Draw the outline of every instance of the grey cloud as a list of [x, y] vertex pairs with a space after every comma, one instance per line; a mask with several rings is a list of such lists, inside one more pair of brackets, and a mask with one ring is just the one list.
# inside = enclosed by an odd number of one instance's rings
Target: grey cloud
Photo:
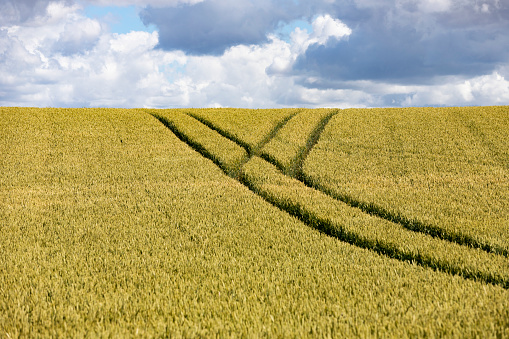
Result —
[[309, 86], [326, 86], [343, 81], [358, 80], [370, 80], [403, 83], [421, 83], [432, 82], [434, 77], [451, 75], [472, 76], [489, 73], [502, 64], [509, 63], [509, 6], [501, 1], [452, 0], [450, 8], [436, 12], [429, 5], [423, 10], [422, 1], [412, 0], [350, 0], [330, 1], [320, 0], [311, 2], [287, 0], [206, 0], [193, 5], [189, 4], [165, 8], [147, 8], [140, 14], [145, 24], [155, 24], [159, 29], [159, 47], [166, 50], [180, 50], [193, 55], [220, 55], [229, 47], [240, 44], [257, 44], [265, 42], [268, 34], [274, 31], [279, 24], [297, 19], [311, 20], [316, 15], [329, 14], [347, 24], [353, 31], [349, 39], [323, 45], [312, 45], [305, 54], [298, 59], [294, 67], [295, 75], [320, 79]]
[[[46, 13], [46, 9], [51, 0], [0, 0], [0, 26], [4, 25], [8, 25], [19, 24], [23, 23], [38, 16], [44, 16]], [[67, 0], [63, 2], [69, 3], [71, 1]]]
[[[399, 83], [421, 83], [432, 82], [435, 77], [454, 75], [470, 77], [490, 73], [499, 66], [509, 61], [509, 18], [507, 6], [492, 7], [492, 12], [482, 13], [476, 10], [472, 4], [466, 2], [462, 8], [457, 6], [449, 11], [441, 13], [420, 13], [415, 5], [397, 9], [394, 4], [360, 9], [356, 16], [356, 8], [349, 7], [349, 16], [342, 19], [354, 30], [347, 41], [341, 41], [331, 46], [313, 45], [299, 58], [294, 67], [296, 73], [302, 76], [320, 78], [317, 82], [306, 85], [310, 87], [325, 87], [335, 82], [354, 80], [370, 80]], [[334, 14], [341, 20], [342, 7], [337, 4]]]
[[182, 50], [190, 54], [200, 55], [207, 54], [220, 55], [229, 47], [240, 44], [257, 44], [266, 41], [268, 33], [277, 28], [279, 23], [307, 16], [311, 13], [311, 5], [299, 6], [294, 0], [207, 0], [193, 5], [183, 5], [175, 7], [161, 8], [147, 8], [140, 14], [145, 25], [154, 24], [159, 28], [160, 38], [160, 47], [167, 50]]

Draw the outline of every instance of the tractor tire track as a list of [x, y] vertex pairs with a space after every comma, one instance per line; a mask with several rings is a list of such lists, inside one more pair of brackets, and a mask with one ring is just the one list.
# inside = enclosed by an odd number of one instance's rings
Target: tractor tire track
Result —
[[[338, 228], [325, 218], [315, 215], [299, 204], [294, 204], [290, 201], [283, 201], [272, 196], [266, 192], [260, 191], [242, 171], [242, 166], [259, 153], [261, 149], [271, 138], [267, 137], [256, 147], [248, 149], [228, 136], [229, 134], [215, 126], [214, 130], [227, 139], [237, 143], [247, 151], [248, 155], [239, 166], [239, 171], [234, 173], [230, 171], [211, 153], [206, 150], [199, 142], [193, 141], [168, 120], [152, 112], [146, 111], [162, 123], [180, 139], [204, 157], [211, 160], [215, 165], [222, 169], [224, 173], [238, 181], [272, 205], [284, 212], [299, 219], [307, 225], [337, 239], [359, 247], [369, 249], [386, 256], [399, 260], [412, 262], [424, 267], [454, 275], [459, 275], [467, 279], [478, 280], [488, 283], [501, 286], [505, 289], [509, 289], [509, 278], [467, 270], [463, 270], [448, 264], [442, 264], [435, 260], [418, 255], [412, 255], [386, 245], [376, 240], [367, 240], [355, 233]], [[303, 154], [296, 157], [295, 163], [302, 165], [307, 155], [318, 140], [321, 133], [333, 115], [328, 116], [319, 124], [310, 137], [307, 147]], [[304, 178], [293, 177], [309, 188], [316, 190], [336, 200], [341, 200], [322, 189], [318, 189], [301, 174]], [[284, 120], [274, 128], [269, 135], [273, 138], [277, 133], [292, 117]], [[350, 201], [347, 205], [358, 208], [364, 212], [362, 208], [355, 206], [355, 202]], [[385, 220], [392, 221], [385, 216]], [[379, 216], [370, 212], [373, 216]]]
[[300, 181], [309, 187], [318, 190], [347, 205], [358, 209], [370, 215], [375, 216], [400, 225], [411, 231], [426, 234], [439, 239], [444, 240], [461, 245], [480, 249], [488, 253], [493, 253], [509, 257], [509, 252], [505, 249], [496, 247], [487, 243], [483, 243], [471, 236], [458, 232], [448, 231], [436, 225], [427, 224], [415, 219], [410, 219], [393, 212], [374, 203], [366, 203], [351, 196], [346, 194], [339, 194], [333, 190], [317, 182], [311, 177], [305, 174], [303, 170], [303, 166], [306, 159], [312, 149], [317, 143], [321, 135], [328, 123], [339, 111], [332, 113], [324, 118], [316, 127], [310, 135], [305, 148], [293, 161], [290, 168], [286, 168], [274, 157], [266, 153], [261, 153], [261, 157], [275, 166], [282, 172]]

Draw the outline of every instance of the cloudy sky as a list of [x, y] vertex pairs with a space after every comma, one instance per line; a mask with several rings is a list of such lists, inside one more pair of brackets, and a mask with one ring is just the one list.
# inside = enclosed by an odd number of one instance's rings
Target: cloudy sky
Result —
[[184, 107], [342, 107], [509, 105], [509, 0], [153, 0], [0, 0], [0, 106], [77, 107], [148, 107], [161, 108]]

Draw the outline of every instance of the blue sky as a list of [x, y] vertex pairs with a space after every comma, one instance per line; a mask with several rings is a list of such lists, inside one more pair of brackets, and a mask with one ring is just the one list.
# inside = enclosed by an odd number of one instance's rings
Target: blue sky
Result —
[[142, 21], [139, 15], [139, 9], [136, 5], [124, 6], [107, 6], [89, 5], [84, 7], [84, 15], [89, 18], [107, 23], [112, 33], [125, 34], [134, 31], [139, 31], [152, 32], [158, 29], [153, 25], [145, 25]]
[[281, 0], [0, 0], [0, 106], [119, 107], [342, 107], [509, 105], [509, 1], [501, 0], [317, 0], [311, 2]]

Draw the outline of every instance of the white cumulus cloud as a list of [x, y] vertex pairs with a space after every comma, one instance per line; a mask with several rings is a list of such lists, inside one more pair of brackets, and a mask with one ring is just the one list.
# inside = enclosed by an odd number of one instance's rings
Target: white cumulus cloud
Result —
[[[337, 40], [342, 38], [346, 38], [353, 32], [348, 26], [339, 20], [333, 18], [329, 15], [323, 15], [316, 18], [312, 23], [312, 33], [298, 27], [290, 34], [290, 43], [279, 45], [279, 52], [275, 54], [270, 65], [267, 70], [270, 73], [282, 73], [291, 71], [291, 67], [299, 56], [306, 52], [310, 45], [314, 44], [321, 45], [325, 45], [330, 39]], [[278, 40], [274, 37], [272, 37], [274, 43]]]
[[441, 85], [427, 86], [418, 86], [407, 89], [414, 93], [409, 95], [402, 104], [406, 106], [450, 105], [460, 106], [479, 105], [503, 105], [509, 103], [509, 81], [507, 80], [497, 72], [491, 74], [472, 78], [467, 80], [453, 79], [449, 82]]
[[[347, 44], [353, 45], [355, 26], [350, 27], [329, 13], [317, 16], [309, 23], [310, 30], [295, 27], [287, 40], [278, 37], [276, 32], [267, 32], [267, 39], [257, 44], [238, 44], [228, 47], [220, 55], [192, 55], [180, 50], [168, 51], [160, 48], [161, 33], [134, 31], [124, 34], [111, 33], [101, 22], [84, 16], [83, 3], [56, 1], [47, 3], [46, 8], [30, 19], [22, 22], [6, 22], [0, 29], [0, 106], [147, 107], [216, 107], [220, 106], [243, 107], [353, 107], [379, 106], [476, 105], [509, 104], [509, 65], [502, 63], [498, 69], [483, 74], [438, 76], [426, 84], [406, 84], [387, 81], [383, 78], [350, 79], [330, 78], [312, 72], [296, 72], [298, 60], [312, 56], [307, 54], [312, 50], [326, 51]], [[435, 6], [434, 12], [450, 10], [448, 1], [429, 0], [421, 6]], [[151, 6], [167, 6], [185, 2], [179, 0], [165, 1], [153, 0]], [[373, 0], [357, 0], [367, 7], [382, 4]], [[86, 2], [101, 5], [113, 5], [112, 1], [99, 0]], [[350, 54], [350, 58], [361, 61], [371, 56]], [[139, 5], [137, 0], [120, 2], [124, 5]], [[330, 55], [331, 65], [337, 65], [338, 56]], [[496, 3], [490, 2], [489, 10], [495, 9]], [[378, 71], [380, 62], [370, 66]], [[479, 2], [479, 12], [483, 11], [483, 3]], [[357, 45], [366, 42], [357, 39]]]

